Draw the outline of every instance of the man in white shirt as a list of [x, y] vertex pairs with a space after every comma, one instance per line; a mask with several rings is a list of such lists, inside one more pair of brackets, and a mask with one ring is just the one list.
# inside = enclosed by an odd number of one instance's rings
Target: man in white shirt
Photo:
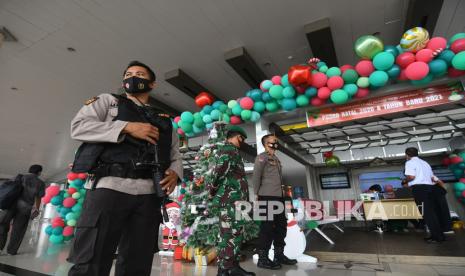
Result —
[[436, 243], [444, 241], [444, 236], [441, 230], [437, 213], [434, 209], [434, 203], [435, 201], [433, 191], [434, 184], [432, 180], [433, 174], [431, 167], [428, 163], [418, 157], [418, 149], [411, 147], [412, 148], [407, 148], [405, 152], [407, 161], [405, 165], [405, 173], [408, 184], [412, 189], [412, 193], [417, 205], [423, 204], [422, 214], [432, 236], [424, 239], [429, 243]]

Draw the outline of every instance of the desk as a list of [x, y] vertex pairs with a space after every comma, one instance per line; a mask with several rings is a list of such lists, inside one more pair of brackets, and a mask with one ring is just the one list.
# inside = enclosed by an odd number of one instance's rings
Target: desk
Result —
[[373, 201], [374, 200], [363, 201], [363, 207], [366, 220], [382, 220], [405, 219], [422, 219], [422, 217], [415, 202], [413, 198], [408, 198], [404, 199], [388, 199]]

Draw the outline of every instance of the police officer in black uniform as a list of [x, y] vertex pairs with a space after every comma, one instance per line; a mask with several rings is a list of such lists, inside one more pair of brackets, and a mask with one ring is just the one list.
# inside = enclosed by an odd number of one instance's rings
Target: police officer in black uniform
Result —
[[[154, 109], [149, 103], [149, 92], [155, 87], [155, 73], [146, 65], [134, 60], [124, 72], [123, 85], [126, 93], [122, 95], [102, 94], [87, 101], [71, 122], [71, 138], [84, 142], [77, 151], [72, 171], [78, 172], [87, 171], [90, 177], [86, 184], [87, 192], [81, 216], [77, 224], [76, 236], [70, 252], [69, 261], [75, 264], [69, 271], [69, 275], [85, 275], [100, 276], [109, 275], [116, 250], [118, 254], [115, 271], [117, 276], [127, 276], [150, 275], [154, 253], [158, 250], [157, 246], [159, 225], [162, 220], [160, 209], [164, 194], [168, 195], [173, 191], [179, 178], [182, 178], [182, 160], [179, 151], [178, 137], [173, 129], [170, 117]], [[153, 173], [158, 170], [163, 174], [156, 178]]]

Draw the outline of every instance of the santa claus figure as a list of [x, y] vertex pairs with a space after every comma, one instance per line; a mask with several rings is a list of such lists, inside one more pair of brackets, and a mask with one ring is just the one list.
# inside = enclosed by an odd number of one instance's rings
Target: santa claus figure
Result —
[[166, 205], [167, 214], [168, 212], [169, 221], [163, 224], [162, 233], [163, 238], [162, 239], [162, 249], [165, 251], [174, 251], [175, 247], [179, 244], [178, 236], [178, 232], [180, 232], [180, 208], [179, 204], [175, 202], [172, 202]]

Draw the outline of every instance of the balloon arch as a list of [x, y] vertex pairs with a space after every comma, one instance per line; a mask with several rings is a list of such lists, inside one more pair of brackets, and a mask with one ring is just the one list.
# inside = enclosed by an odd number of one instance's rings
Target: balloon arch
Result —
[[245, 96], [228, 102], [217, 101], [207, 92], [202, 92], [196, 97], [195, 103], [202, 110], [198, 112], [185, 111], [173, 120], [173, 126], [177, 131], [179, 135], [190, 137], [200, 134], [206, 129], [210, 129], [215, 121], [221, 120], [234, 125], [246, 122], [257, 122], [264, 112], [275, 112], [279, 110], [291, 111], [297, 108], [310, 106], [317, 107], [328, 103], [343, 104], [351, 100], [367, 97], [372, 90], [385, 86], [389, 83], [408, 81], [414, 85], [426, 85], [435, 78], [443, 76], [456, 77], [465, 75], [465, 33], [457, 33], [448, 40], [442, 37], [434, 37], [430, 38], [427, 30], [420, 27], [415, 27], [404, 33], [398, 46], [384, 45], [380, 38], [370, 35], [360, 37], [356, 42], [354, 47], [355, 53], [361, 58], [354, 66], [346, 64], [340, 67], [328, 67], [326, 63], [315, 58], [310, 59], [308, 64], [292, 66], [284, 76], [273, 76], [270, 80], [263, 80], [260, 85], [260, 89], [253, 89], [247, 92]]

